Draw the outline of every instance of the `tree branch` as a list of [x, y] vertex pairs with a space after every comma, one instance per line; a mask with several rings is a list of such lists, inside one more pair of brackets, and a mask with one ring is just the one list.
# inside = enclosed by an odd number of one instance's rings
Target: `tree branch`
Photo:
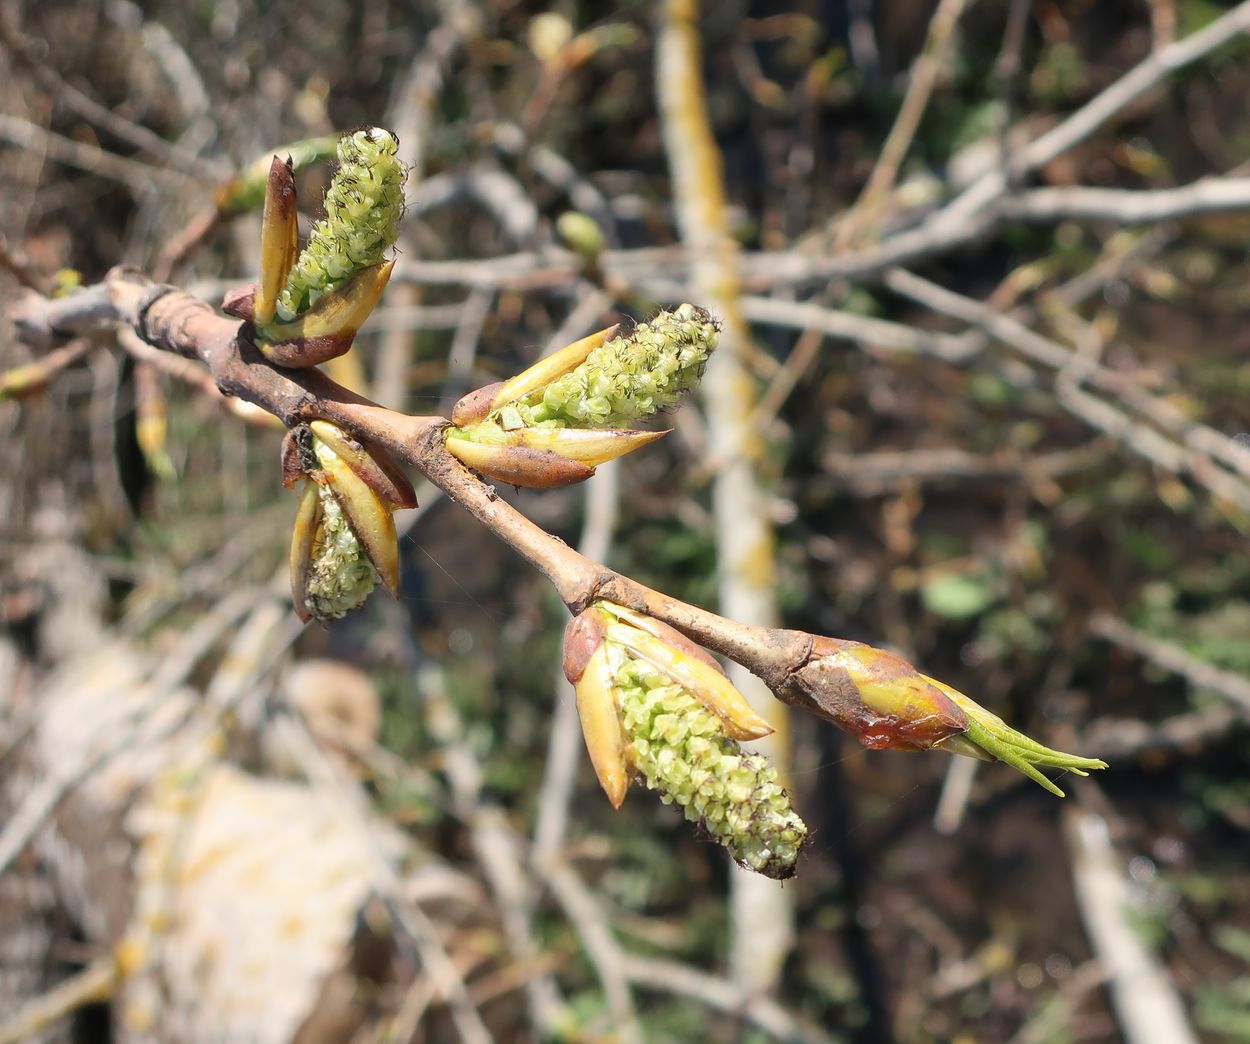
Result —
[[803, 707], [808, 700], [798, 687], [786, 684], [792, 673], [806, 662], [812, 648], [812, 635], [738, 623], [651, 589], [585, 557], [525, 517], [446, 451], [441, 435], [448, 422], [440, 417], [407, 415], [384, 408], [340, 386], [316, 369], [291, 370], [271, 365], [247, 338], [245, 324], [216, 314], [210, 306], [175, 287], [157, 283], [133, 269], [116, 268], [101, 283], [56, 301], [28, 292], [10, 311], [21, 336], [31, 344], [47, 344], [106, 325], [119, 324], [156, 348], [203, 362], [223, 394], [252, 402], [289, 426], [315, 419], [331, 420], [355, 437], [383, 447], [422, 474], [544, 575], [574, 615], [598, 599], [606, 599], [667, 622], [710, 650], [732, 659], [758, 676], [786, 701]]

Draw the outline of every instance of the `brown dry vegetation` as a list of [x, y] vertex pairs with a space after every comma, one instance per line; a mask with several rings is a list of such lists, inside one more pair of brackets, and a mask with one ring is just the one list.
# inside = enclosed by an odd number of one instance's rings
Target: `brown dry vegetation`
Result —
[[[935, 4], [829, 2], [706, 5], [702, 26], [707, 94], [742, 256], [775, 548], [776, 591], [785, 625], [889, 646], [1049, 743], [1106, 757], [1112, 768], [1056, 800], [1000, 765], [962, 778], [945, 756], [865, 752], [824, 724], [795, 722], [794, 794], [815, 836], [790, 892], [800, 927], [772, 1006], [747, 1005], [725, 982], [727, 865], [646, 792], [613, 815], [578, 754], [576, 783], [554, 777], [549, 739], [563, 610], [529, 569], [449, 503], [430, 498], [403, 541], [405, 598], [328, 627], [273, 632], [299, 658], [343, 659], [372, 675], [381, 713], [364, 758], [330, 751], [373, 802], [405, 874], [437, 866], [458, 883], [421, 908], [495, 1039], [601, 1039], [633, 1011], [645, 1039], [776, 1039], [1058, 1041], [1132, 1040], [1111, 957], [1073, 891], [1099, 857], [1089, 829], [1105, 824], [1127, 905], [1103, 912], [1160, 964], [1198, 1040], [1249, 1040], [1250, 620], [1250, 454], [1232, 438], [1250, 427], [1247, 271], [1250, 43], [1234, 34], [1023, 175], [1004, 198], [1053, 212], [1036, 220], [1009, 209], [968, 241], [934, 242], [890, 268], [868, 254], [927, 222], [980, 173], [998, 171], [1005, 138], [1014, 157], [1154, 52], [1233, 8], [1204, 1], [967, 3], [890, 191], [840, 234], [895, 119]], [[92, 283], [118, 262], [159, 270], [164, 250], [234, 170], [288, 141], [375, 122], [397, 129], [415, 164], [398, 277], [357, 351], [376, 398], [414, 413], [445, 411], [464, 391], [522, 368], [604, 284], [608, 298], [566, 336], [688, 296], [653, 85], [656, 3], [557, 5], [587, 45], [542, 62], [533, 3], [115, 3], [6, 3], [0, 53], [0, 225], [7, 257], [45, 287], [65, 267]], [[0, 696], [1, 824], [34, 789], [20, 741], [49, 678], [111, 639], [143, 658], [189, 656], [184, 637], [233, 597], [235, 623], [271, 604], [294, 507], [277, 482], [278, 432], [240, 423], [192, 387], [163, 377], [174, 479], [153, 474], [135, 439], [136, 363], [104, 343], [32, 398], [0, 404]], [[709, 446], [697, 404], [671, 417], [676, 433], [622, 465], [608, 562], [644, 582], [703, 605], [716, 599]], [[0, 1025], [25, 1002], [107, 951], [127, 910], [107, 910], [105, 932], [84, 909], [122, 900], [102, 888], [70, 896], [45, 843], [25, 848], [0, 877], [0, 933], [33, 940], [21, 954], [0, 944]], [[245, 662], [226, 760], [258, 775], [308, 775], [306, 745], [274, 754], [265, 723], [288, 716], [317, 725], [316, 707], [283, 705], [284, 651]], [[221, 222], [171, 275], [209, 300], [254, 275], [257, 218]], [[1142, 221], [1116, 220], [1117, 196], [1077, 207], [1079, 187], [1159, 192], [1217, 175], [1242, 188], [1241, 202]], [[372, 1032], [430, 975], [430, 958], [398, 948], [360, 1020]], [[582, 533], [584, 490], [510, 495], [523, 512], [573, 544]], [[562, 253], [554, 221], [573, 208], [599, 220], [611, 249], [599, 268]], [[54, 1032], [81, 1040], [139, 1038], [121, 1014], [134, 999], [97, 1003]], [[527, 852], [552, 803], [570, 813], [557, 873], [533, 866]], [[184, 680], [207, 690], [235, 632], [231, 622], [193, 658]], [[412, 1039], [471, 1037], [442, 994]], [[33, 356], [0, 328], [0, 371]], [[546, 1023], [535, 981], [568, 1003], [567, 1016]], [[326, 175], [314, 169], [300, 183], [307, 211]], [[908, 330], [952, 335], [899, 348]], [[518, 860], [502, 880], [497, 843]], [[707, 973], [687, 982], [659, 960]], [[4, 270], [0, 292], [13, 298], [20, 280]], [[348, 1039], [324, 1025], [306, 1039]]]

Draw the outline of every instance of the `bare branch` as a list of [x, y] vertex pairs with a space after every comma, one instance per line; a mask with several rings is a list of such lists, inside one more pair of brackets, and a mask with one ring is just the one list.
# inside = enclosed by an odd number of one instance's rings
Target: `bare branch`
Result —
[[1150, 662], [1183, 677], [1193, 685], [1214, 690], [1235, 704], [1244, 712], [1250, 713], [1250, 678], [1218, 667], [1192, 655], [1176, 644], [1133, 628], [1124, 621], [1105, 612], [1100, 612], [1091, 617], [1088, 627], [1092, 633], [1133, 652]]

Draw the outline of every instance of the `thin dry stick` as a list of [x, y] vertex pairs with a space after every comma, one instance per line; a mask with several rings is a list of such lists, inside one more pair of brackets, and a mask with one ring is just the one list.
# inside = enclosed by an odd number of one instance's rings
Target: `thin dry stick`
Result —
[[[863, 279], [884, 270], [949, 252], [987, 235], [1006, 221], [1049, 223], [1070, 220], [1099, 220], [1120, 224], [1140, 224], [1250, 209], [1250, 178], [1225, 176], [1205, 178], [1180, 188], [1144, 190], [1083, 188], [1040, 188], [1011, 194], [958, 222], [928, 220], [915, 228], [893, 234], [874, 246], [837, 255], [813, 254], [795, 250], [742, 252], [740, 262], [743, 281], [751, 288], [765, 288], [818, 279]], [[396, 267], [393, 281], [433, 286], [454, 285], [517, 289], [533, 289], [566, 284], [580, 272], [581, 263], [575, 254], [552, 246], [539, 251], [522, 251], [479, 260], [430, 261], [404, 256]], [[603, 251], [599, 261], [609, 285], [628, 285], [658, 297], [680, 298], [672, 289], [690, 265], [688, 250], [651, 247]]]
[[137, 193], [146, 193], [158, 188], [181, 193], [187, 191], [189, 183], [195, 183], [186, 175], [119, 156], [93, 145], [63, 137], [20, 117], [0, 113], [0, 138], [22, 148], [44, 151], [48, 158], [124, 184]]
[[[1055, 127], [1020, 150], [1014, 158], [1012, 175], [1018, 177], [1037, 169], [1083, 140], [1173, 73], [1202, 58], [1250, 28], [1250, 0], [1244, 0], [1237, 7], [1184, 39], [1153, 51], [1148, 57]], [[996, 170], [986, 174], [942, 211], [940, 221], [957, 224], [1004, 192], [1008, 183], [1002, 172]]]
[[859, 237], [865, 226], [874, 219], [880, 204], [895, 182], [901, 164], [913, 140], [940, 74], [947, 64], [954, 31], [968, 0], [940, 0], [929, 26], [926, 41], [912, 68], [903, 102], [862, 192], [839, 226], [832, 244], [833, 253], [840, 253]]
[[1244, 712], [1250, 713], [1250, 679], [1197, 658], [1174, 643], [1162, 638], [1139, 631], [1121, 619], [1105, 612], [1098, 612], [1091, 617], [1088, 625], [1091, 633], [1135, 653], [1150, 662], [1184, 678], [1196, 687], [1207, 688], [1219, 693], [1236, 705]]
[[466, 983], [446, 949], [433, 923], [421, 908], [404, 897], [402, 884], [384, 844], [378, 839], [370, 823], [359, 815], [363, 796], [353, 792], [356, 783], [344, 779], [342, 773], [323, 752], [301, 719], [291, 717], [288, 735], [309, 781], [319, 786], [348, 823], [353, 824], [372, 854], [384, 890], [382, 896], [391, 915], [416, 946], [425, 972], [434, 983], [435, 994], [446, 1002], [460, 1039], [471, 1044], [489, 1044], [492, 1039], [476, 1007], [469, 998]]
[[[974, 300], [955, 293], [902, 270], [890, 270], [884, 282], [891, 289], [926, 306], [973, 324], [1024, 354], [1030, 360], [1057, 371], [1056, 390], [1058, 400], [1075, 415], [1117, 439], [1136, 452], [1173, 474], [1187, 474], [1214, 494], [1250, 510], [1250, 450], [1209, 427], [1189, 420], [1183, 414], [1133, 386], [1131, 379], [1080, 358], [1074, 351], [1027, 328], [1021, 323]], [[1080, 388], [1082, 383], [1115, 397], [1130, 409], [1146, 414], [1150, 421], [1168, 432], [1168, 436]]]
[[[465, 40], [480, 31], [480, 14], [473, 5], [462, 0], [445, 0], [439, 4], [440, 22], [426, 37], [388, 107], [389, 126], [393, 127], [400, 143], [400, 158], [409, 168], [408, 193], [410, 200], [422, 185], [425, 175], [425, 157], [446, 72]], [[406, 403], [413, 342], [410, 327], [380, 327], [375, 323], [372, 329], [385, 331], [380, 343], [373, 375], [380, 403], [401, 410]], [[395, 288], [391, 303], [401, 308], [412, 308], [419, 302], [416, 287], [406, 285]]]
[[40, 391], [57, 375], [82, 358], [95, 346], [89, 338], [79, 338], [33, 361], [0, 373], [0, 401], [10, 398], [17, 398]]
[[680, 963], [659, 958], [628, 955], [624, 960], [626, 974], [634, 984], [656, 991], [686, 997], [753, 1025], [781, 1041], [817, 1044], [831, 1044], [834, 1039], [818, 1028], [798, 1021], [780, 1004], [765, 997], [745, 995], [739, 986], [728, 980], [710, 975]]
[[[542, 950], [533, 933], [528, 900], [532, 890], [519, 849], [519, 840], [507, 823], [503, 810], [491, 803], [484, 802], [481, 795], [482, 769], [470, 747], [464, 741], [464, 725], [447, 695], [441, 668], [428, 667], [421, 686], [427, 727], [441, 749], [444, 773], [450, 785], [455, 813], [469, 829], [475, 855], [490, 887], [511, 954], [524, 966], [536, 967], [542, 962]], [[541, 973], [528, 978], [525, 987], [532, 1018], [543, 1035], [554, 1035], [565, 1002], [551, 974]]]
[[26, 288], [44, 293], [48, 288], [47, 283], [34, 269], [23, 253], [12, 245], [4, 234], [0, 231], [0, 269], [7, 272]]
[[1178, 714], [1158, 722], [1148, 723], [1136, 718], [1098, 718], [1083, 730], [1083, 737], [1092, 749], [1097, 749], [1109, 761], [1136, 755], [1147, 751], [1158, 752], [1200, 747], [1226, 736], [1234, 727], [1245, 724], [1245, 711], [1226, 705], [1218, 705], [1201, 710]]
[[[750, 331], [742, 311], [737, 245], [729, 234], [722, 159], [711, 129], [704, 90], [697, 4], [694, 0], [666, 0], [657, 48], [656, 74], [661, 125], [682, 238], [691, 251], [695, 298], [703, 300], [722, 321], [719, 350], [710, 359], [700, 388], [710, 440], [724, 454], [711, 485], [719, 574], [718, 599], [723, 612], [738, 620], [765, 627], [775, 626], [778, 618], [773, 571], [773, 535], [756, 467], [765, 447], [749, 424], [758, 401], [749, 369]], [[794, 898], [771, 881], [736, 868], [731, 878], [731, 932], [730, 961], [734, 980], [746, 991], [775, 990], [785, 960], [794, 942]], [[757, 745], [785, 779], [789, 772], [789, 719], [784, 707], [773, 700], [766, 687], [739, 665], [730, 666], [730, 679], [777, 731]]]
[[749, 280], [778, 284], [870, 274], [944, 251], [988, 233], [1000, 220], [996, 208], [1011, 182], [1039, 168], [1097, 131], [1105, 123], [1178, 70], [1206, 56], [1250, 28], [1250, 0], [1244, 2], [1195, 33], [1166, 47], [1160, 48], [1055, 127], [1013, 154], [1011, 171], [992, 170], [918, 226], [885, 239], [878, 247], [845, 256], [802, 256], [791, 253], [755, 254], [743, 271]]
[[638, 1023], [630, 982], [626, 970], [627, 955], [616, 939], [598, 900], [572, 867], [557, 857], [553, 862], [539, 865], [539, 872], [545, 877], [551, 893], [567, 916], [588, 956], [602, 985], [612, 1031], [624, 1042], [640, 1042], [645, 1039]]
[[111, 954], [97, 959], [80, 971], [43, 994], [30, 1000], [11, 1018], [0, 1024], [0, 1044], [17, 1044], [35, 1039], [85, 1005], [103, 1001], [111, 997], [117, 985], [118, 971], [117, 961]]
[[225, 174], [224, 165], [210, 157], [201, 157], [168, 141], [150, 129], [127, 119], [93, 99], [60, 76], [41, 53], [43, 49], [31, 38], [22, 33], [7, 17], [0, 16], [0, 40], [21, 63], [43, 90], [52, 95], [57, 102], [120, 140], [148, 153], [165, 165], [198, 177], [208, 174]]
[[1127, 915], [1133, 908], [1128, 883], [1120, 869], [1121, 862], [1113, 849], [1106, 820], [1093, 812], [1072, 808], [1065, 813], [1064, 824], [1077, 900], [1092, 948], [1110, 980], [1110, 993], [1117, 1020], [1128, 1044], [1197, 1044], [1175, 985], [1160, 962], [1147, 950]]
[[1207, 177], [1180, 187], [1140, 190], [1090, 188], [1078, 186], [1035, 189], [1014, 195], [1002, 201], [996, 210], [1001, 219], [1042, 223], [1076, 220], [1105, 221], [1126, 225], [1152, 223], [1250, 209], [1250, 177]]

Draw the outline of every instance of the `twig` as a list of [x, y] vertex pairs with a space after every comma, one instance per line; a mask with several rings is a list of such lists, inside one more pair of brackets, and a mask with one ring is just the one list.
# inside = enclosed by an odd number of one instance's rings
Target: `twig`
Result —
[[1165, 751], [1201, 746], [1226, 735], [1235, 727], [1246, 722], [1246, 713], [1226, 705], [1217, 705], [1203, 710], [1179, 714], [1154, 723], [1146, 722], [1136, 718], [1100, 718], [1089, 724], [1083, 731], [1085, 742], [1108, 760], [1133, 756], [1146, 752]]
[[82, 358], [95, 346], [90, 338], [76, 338], [69, 343], [31, 362], [0, 373], [0, 401], [10, 398], [18, 398], [41, 391], [53, 378]]
[[1030, 0], [1011, 0], [1004, 29], [1002, 44], [994, 65], [994, 79], [1002, 110], [999, 118], [998, 135], [1000, 172], [1008, 184], [1012, 184], [1012, 133], [1019, 90], [1018, 84], [1021, 67], [1021, 54], [1032, 5]]
[[[1238, 6], [1186, 38], [1153, 51], [1143, 61], [1053, 128], [1020, 150], [1014, 158], [1012, 175], [1018, 177], [1039, 168], [1081, 141], [1173, 73], [1205, 56], [1250, 28], [1250, 2], [1244, 0]], [[1008, 182], [1001, 171], [995, 170], [986, 174], [941, 211], [937, 221], [958, 225], [1007, 189]]]
[[[541, 949], [532, 931], [529, 904], [531, 890], [514, 832], [509, 828], [502, 809], [481, 799], [481, 769], [470, 747], [463, 741], [463, 725], [445, 690], [441, 672], [432, 666], [422, 687], [426, 721], [431, 734], [441, 747], [444, 772], [450, 784], [455, 812], [468, 828], [477, 860], [486, 877], [497, 906], [509, 948], [519, 962], [530, 967], [540, 962]], [[526, 981], [526, 992], [533, 1020], [545, 1035], [553, 1034], [565, 1002], [550, 974], [538, 974]]]
[[443, 408], [449, 410], [457, 399], [472, 386], [471, 379], [478, 348], [484, 327], [495, 299], [494, 292], [480, 288], [473, 288], [464, 302], [448, 354]]
[[833, 1039], [820, 1029], [801, 1022], [789, 1014], [782, 1005], [765, 997], [745, 995], [741, 988], [728, 980], [707, 974], [679, 963], [658, 958], [629, 955], [624, 958], [625, 973], [634, 984], [653, 990], [690, 998], [709, 1007], [752, 1024], [779, 1040], [817, 1044], [831, 1044]]
[[938, 833], [950, 836], [959, 830], [971, 793], [979, 762], [973, 759], [954, 757], [947, 767], [938, 803], [934, 815], [934, 828]]
[[37, 1038], [55, 1024], [85, 1005], [109, 999], [116, 987], [118, 978], [117, 960], [111, 955], [97, 959], [81, 970], [42, 995], [31, 999], [13, 1016], [0, 1025], [0, 1044], [17, 1044]]
[[[973, 324], [1024, 354], [1029, 359], [1059, 373], [1056, 385], [1058, 400], [1074, 414], [1170, 472], [1189, 475], [1212, 492], [1245, 508], [1250, 508], [1250, 450], [1209, 427], [1192, 421], [1175, 409], [1142, 391], [1130, 378], [1080, 358], [1075, 352], [977, 301], [945, 289], [901, 269], [887, 272], [884, 283], [892, 290], [933, 309]], [[1171, 436], [1166, 436], [1079, 388], [1080, 382], [1110, 394], [1147, 417]]]
[[129, 326], [151, 345], [205, 362], [223, 392], [250, 401], [289, 425], [317, 418], [335, 422], [352, 435], [389, 450], [399, 459], [414, 467], [545, 576], [572, 613], [579, 613], [600, 597], [665, 621], [714, 653], [728, 657], [757, 676], [783, 701], [827, 719], [834, 715], [823, 688], [794, 685], [793, 675], [811, 660], [815, 638], [805, 632], [768, 628], [728, 619], [649, 588], [588, 559], [516, 511], [447, 452], [442, 435], [448, 423], [441, 418], [401, 415], [353, 394], [314, 369], [294, 370], [272, 367], [249, 341], [240, 338], [241, 323], [216, 315], [210, 307], [173, 287], [161, 286], [130, 270], [114, 269], [103, 283], [66, 299], [48, 300], [29, 293], [11, 307], [11, 316], [26, 337], [48, 340], [58, 331], [68, 336], [108, 321]]
[[0, 138], [22, 148], [43, 150], [50, 159], [123, 183], [138, 195], [149, 192], [156, 188], [179, 192], [186, 191], [189, 179], [187, 175], [122, 157], [93, 145], [73, 140], [54, 133], [18, 116], [0, 114]]
[[219, 389], [209, 372], [192, 360], [175, 356], [151, 346], [140, 338], [132, 330], [120, 329], [118, 333], [118, 344], [128, 354], [144, 365], [190, 386], [221, 407], [222, 410], [252, 426], [272, 429], [275, 422], [272, 416], [252, 408], [250, 404], [234, 397], [225, 396]]
[[906, 92], [898, 113], [859, 197], [843, 220], [834, 237], [832, 249], [835, 254], [858, 238], [865, 224], [873, 218], [880, 203], [893, 185], [902, 162], [913, 140], [940, 73], [948, 63], [950, 42], [967, 0], [940, 0], [930, 21], [926, 41], [912, 67]]
[[538, 869], [545, 878], [552, 895], [568, 917], [591, 962], [602, 985], [612, 1029], [624, 1042], [641, 1042], [644, 1038], [638, 1022], [626, 966], [629, 958], [614, 936], [597, 899], [573, 868], [557, 857], [547, 864], [539, 860]]
[[1102, 985], [1106, 980], [1106, 974], [1098, 960], [1093, 959], [1077, 967], [1060, 986], [1058, 992], [1008, 1040], [1006, 1044], [1044, 1044], [1060, 1035], [1071, 1022], [1075, 1011], [1085, 996]]
[[392, 862], [367, 821], [360, 816], [363, 795], [353, 792], [341, 773], [320, 748], [302, 720], [293, 716], [287, 719], [287, 736], [310, 780], [321, 787], [328, 798], [339, 807], [345, 823], [353, 824], [371, 853], [384, 890], [383, 898], [391, 915], [418, 948], [424, 970], [434, 983], [435, 995], [442, 998], [448, 1007], [460, 1038], [470, 1044], [489, 1044], [492, 1038], [481, 1019], [480, 1013], [469, 998], [465, 982], [445, 948], [432, 922], [421, 908], [405, 899], [401, 882]]
[[95, 100], [69, 83], [38, 53], [36, 42], [11, 23], [9, 17], [0, 17], [0, 40], [21, 63], [43, 90], [52, 95], [57, 102], [121, 140], [136, 148], [147, 152], [162, 163], [192, 176], [201, 177], [223, 166], [210, 159], [200, 157], [168, 141], [150, 129], [123, 117]]
[[[758, 296], [745, 295], [741, 298], [744, 314], [753, 322], [790, 328], [818, 330], [827, 336], [890, 349], [928, 354], [951, 361], [962, 361], [981, 348], [981, 340], [973, 341], [965, 335], [954, 335], [928, 331], [899, 323], [825, 307], [813, 303]], [[783, 379], [779, 371], [776, 379], [779, 383]]]
[[169, 280], [190, 257], [200, 249], [222, 222], [224, 215], [218, 206], [210, 206], [202, 209], [191, 217], [184, 226], [163, 245], [153, 267], [153, 275], [159, 281]]
[[1178, 188], [1141, 190], [1107, 189], [1082, 187], [1040, 188], [1013, 195], [1003, 200], [996, 211], [1001, 219], [1045, 223], [1072, 220], [1108, 221], [1125, 225], [1150, 223], [1246, 209], [1250, 208], [1250, 177], [1208, 177]]
[[1093, 812], [1072, 808], [1065, 812], [1064, 823], [1077, 899], [1091, 946], [1110, 979], [1109, 987], [1118, 1022], [1128, 1044], [1197, 1044], [1185, 1015], [1183, 1005], [1167, 972], [1144, 946], [1126, 914], [1131, 910], [1131, 896], [1110, 839], [1106, 820]]
[[1090, 632], [1135, 653], [1150, 662], [1184, 678], [1196, 687], [1207, 688], [1219, 693], [1239, 707], [1243, 713], [1250, 713], [1250, 679], [1197, 658], [1174, 643], [1160, 637], [1146, 634], [1130, 626], [1123, 620], [1105, 612], [1097, 612], [1088, 620]]
[[0, 832], [0, 874], [3, 874], [54, 812], [66, 796], [106, 763], [132, 745], [134, 736], [131, 726], [138, 723], [139, 717], [135, 715], [126, 722], [128, 727], [113, 736], [79, 764], [63, 767], [60, 773], [46, 775], [33, 787], [26, 791], [18, 807], [9, 818]]
[[0, 269], [7, 272], [26, 288], [42, 293], [48, 289], [47, 281], [39, 276], [21, 251], [12, 246], [4, 233], [0, 231]]

